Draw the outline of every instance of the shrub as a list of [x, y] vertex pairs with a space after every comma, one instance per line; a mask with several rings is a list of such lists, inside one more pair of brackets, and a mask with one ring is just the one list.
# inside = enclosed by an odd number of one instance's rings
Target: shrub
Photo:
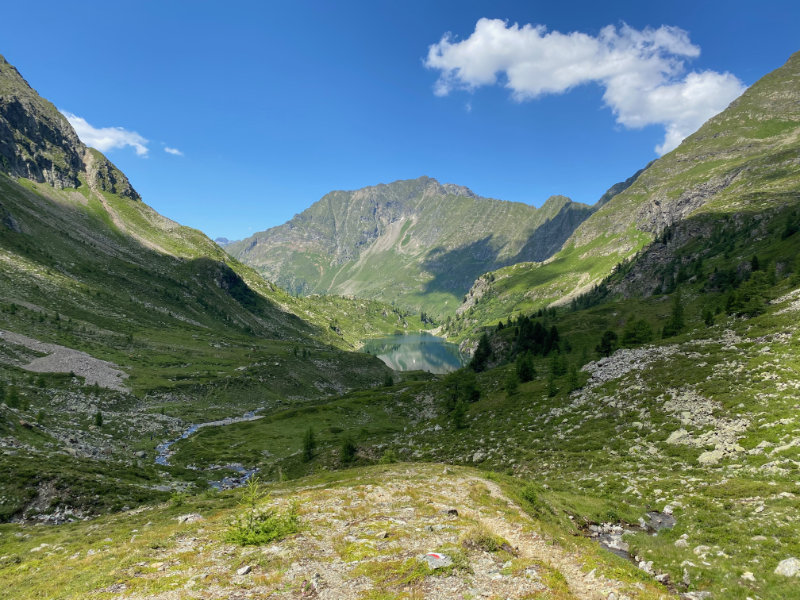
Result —
[[299, 530], [299, 518], [296, 504], [292, 504], [287, 511], [282, 512], [269, 505], [270, 497], [263, 489], [257, 477], [251, 477], [243, 489], [239, 503], [245, 509], [231, 521], [225, 536], [225, 541], [242, 545], [259, 545], [281, 539]]
[[386, 464], [397, 463], [398, 459], [397, 455], [394, 450], [390, 449], [386, 449], [379, 460], [379, 464]]
[[460, 538], [460, 542], [463, 547], [467, 549], [479, 549], [488, 552], [496, 552], [503, 550], [512, 554], [514, 553], [513, 549], [509, 543], [503, 538], [492, 533], [489, 529], [484, 526], [475, 526], [463, 534]]

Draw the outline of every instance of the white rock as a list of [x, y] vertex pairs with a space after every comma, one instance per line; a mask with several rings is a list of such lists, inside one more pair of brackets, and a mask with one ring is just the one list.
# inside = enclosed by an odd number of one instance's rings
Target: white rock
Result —
[[721, 450], [717, 449], [712, 450], [704, 452], [698, 457], [698, 462], [702, 465], [712, 465], [716, 464], [723, 458], [724, 454]]
[[432, 569], [443, 568], [452, 565], [452, 559], [448, 556], [444, 554], [431, 552], [425, 555], [424, 558], [428, 565]]
[[183, 515], [177, 517], [178, 522], [182, 524], [185, 523], [191, 523], [201, 521], [205, 519], [198, 513], [191, 513]]
[[800, 576], [800, 560], [794, 557], [790, 557], [781, 561], [776, 568], [774, 574], [790, 577], [795, 577]]
[[237, 570], [237, 575], [243, 576], [249, 574], [251, 571], [251, 566], [247, 565], [247, 566], [242, 567]]
[[754, 582], [755, 580], [754, 574], [751, 572], [746, 572], [741, 575], [741, 579], [749, 581]]

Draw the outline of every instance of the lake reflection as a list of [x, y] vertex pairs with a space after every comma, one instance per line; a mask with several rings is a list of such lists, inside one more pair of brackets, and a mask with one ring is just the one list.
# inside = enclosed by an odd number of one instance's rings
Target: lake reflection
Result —
[[438, 374], [451, 372], [461, 367], [465, 362], [457, 345], [447, 342], [442, 338], [424, 334], [400, 335], [382, 338], [372, 339], [365, 342], [363, 350], [378, 357], [391, 368], [398, 371], [423, 370]]

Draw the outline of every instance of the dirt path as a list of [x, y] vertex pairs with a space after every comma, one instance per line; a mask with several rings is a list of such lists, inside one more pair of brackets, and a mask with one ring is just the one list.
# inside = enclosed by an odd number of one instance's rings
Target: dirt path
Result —
[[[624, 586], [618, 581], [595, 575], [594, 571], [588, 571], [582, 567], [580, 555], [570, 553], [534, 532], [526, 531], [525, 523], [533, 524], [532, 519], [525, 514], [521, 508], [509, 502], [510, 506], [518, 512], [523, 523], [513, 523], [497, 517], [479, 516], [488, 528], [507, 540], [519, 550], [521, 556], [538, 561], [548, 563], [562, 575], [567, 582], [570, 592], [577, 598], [594, 600], [615, 597], [620, 599], [629, 597], [623, 590]], [[492, 495], [498, 498], [506, 498], [498, 486], [490, 481], [474, 479], [478, 484], [486, 487]], [[665, 591], [664, 598], [671, 596]]]

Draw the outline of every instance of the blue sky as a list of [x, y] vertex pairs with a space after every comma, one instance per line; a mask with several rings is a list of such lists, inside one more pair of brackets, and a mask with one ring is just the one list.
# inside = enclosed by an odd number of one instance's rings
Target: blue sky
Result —
[[211, 235], [237, 239], [287, 220], [333, 189], [350, 189], [423, 175], [468, 186], [481, 195], [539, 205], [554, 193], [592, 204], [610, 185], [627, 177], [654, 158], [710, 108], [784, 63], [799, 48], [800, 3], [795, 1], [759, 2], [612, 2], [345, 1], [227, 2], [138, 1], [65, 3], [39, 0], [34, 9], [22, 2], [4, 6], [0, 51], [46, 99], [90, 126], [82, 135], [95, 137], [110, 127], [109, 146], [106, 153], [128, 176], [146, 201], [164, 215]]

